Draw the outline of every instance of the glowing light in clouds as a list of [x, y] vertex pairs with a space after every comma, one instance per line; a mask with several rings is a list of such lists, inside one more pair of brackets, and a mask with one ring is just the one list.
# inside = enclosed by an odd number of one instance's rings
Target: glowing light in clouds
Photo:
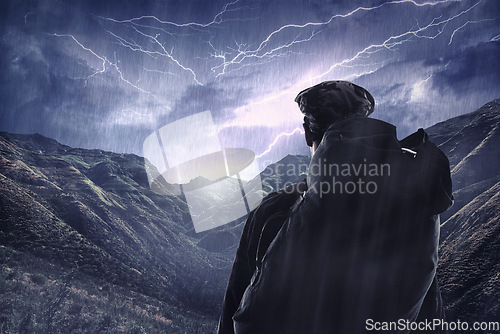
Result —
[[[301, 123], [301, 116], [293, 99], [298, 92], [321, 81], [334, 79], [355, 81], [374, 93], [377, 106], [377, 117], [391, 122], [408, 132], [414, 127], [424, 127], [458, 114], [467, 112], [496, 97], [494, 84], [483, 88], [481, 82], [495, 82], [495, 64], [476, 61], [487, 58], [499, 39], [497, 0], [384, 1], [374, 4], [367, 0], [356, 2], [329, 2], [311, 6], [303, 2], [268, 1], [264, 7], [249, 0], [229, 1], [225, 3], [203, 2], [203, 12], [195, 1], [145, 1], [139, 6], [125, 0], [126, 6], [100, 6], [90, 2], [76, 6], [68, 0], [40, 0], [33, 6], [14, 2], [11, 10], [19, 11], [9, 18], [3, 41], [5, 47], [2, 86], [22, 86], [27, 93], [25, 97], [13, 98], [7, 93], [15, 90], [4, 88], [2, 98], [7, 104], [2, 126], [4, 130], [15, 132], [39, 132], [72, 146], [96, 148], [140, 154], [140, 143], [152, 130], [180, 118], [207, 110], [212, 112], [222, 141], [230, 147], [244, 147], [263, 154], [271, 161], [280, 158], [280, 154], [297, 152], [299, 141], [288, 134]], [[51, 112], [44, 116], [45, 122], [26, 122], [26, 113], [24, 105], [34, 105]], [[493, 76], [482, 81], [474, 77], [474, 91], [463, 92], [454, 88], [471, 75], [489, 75]], [[46, 76], [53, 87], [32, 92]], [[480, 56], [469, 50], [489, 43]], [[463, 80], [449, 81], [450, 76], [463, 76]], [[66, 124], [64, 129], [58, 129], [56, 124]], [[471, 67], [463, 66], [463, 62], [470, 62]], [[73, 122], [81, 117], [83, 123]]]

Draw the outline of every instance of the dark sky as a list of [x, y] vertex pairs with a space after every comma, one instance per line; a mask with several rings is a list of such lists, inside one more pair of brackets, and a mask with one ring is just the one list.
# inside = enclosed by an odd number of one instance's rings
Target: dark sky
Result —
[[397, 124], [400, 139], [419, 128], [471, 111], [500, 96], [500, 0], [428, 1], [423, 0], [373, 1], [249, 1], [243, 0], [231, 2], [202, 0], [164, 1], [95, 1], [45, 0], [33, 1], [3, 0], [0, 6], [0, 101], [0, 130], [21, 133], [40, 133], [74, 147], [97, 148], [118, 152], [131, 152], [141, 155], [143, 142], [150, 133], [174, 120], [209, 110], [214, 120], [222, 146], [247, 148], [260, 155], [274, 143], [270, 152], [258, 159], [261, 165], [287, 155], [307, 152], [300, 132], [274, 140], [282, 133], [291, 133], [301, 125], [301, 115], [293, 100], [299, 91], [321, 81], [339, 79], [350, 80], [368, 89], [377, 100], [373, 117]]

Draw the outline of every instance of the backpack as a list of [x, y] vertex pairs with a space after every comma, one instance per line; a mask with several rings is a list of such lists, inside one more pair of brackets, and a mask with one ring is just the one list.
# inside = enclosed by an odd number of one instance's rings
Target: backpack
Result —
[[[289, 213], [262, 230], [256, 255], [256, 270], [236, 312], [233, 316], [236, 333], [357, 333], [363, 331], [367, 317], [375, 317], [377, 321], [417, 318], [427, 292], [435, 280], [435, 270], [437, 258], [437, 232], [440, 224], [435, 215], [451, 205], [451, 183], [447, 158], [429, 141], [422, 128], [418, 132], [400, 141], [382, 136], [332, 139], [335, 133], [325, 134], [323, 151], [319, 148], [311, 163], [332, 155], [330, 150], [347, 157], [342, 163], [360, 161], [360, 157], [377, 157], [379, 164], [389, 160], [396, 168], [396, 179], [380, 178], [382, 192], [371, 198], [366, 194], [329, 194], [321, 199], [313, 187], [326, 178], [323, 174], [317, 177], [309, 175], [308, 184], [313, 185], [304, 196], [299, 196]], [[348, 176], [343, 182], [352, 182], [355, 178]]]

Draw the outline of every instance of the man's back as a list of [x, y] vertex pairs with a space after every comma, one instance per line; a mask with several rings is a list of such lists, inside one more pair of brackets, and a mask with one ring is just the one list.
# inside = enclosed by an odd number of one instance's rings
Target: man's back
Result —
[[[439, 235], [439, 214], [452, 204], [450, 171], [448, 160], [421, 130], [401, 141], [397, 140], [394, 125], [368, 118], [374, 110], [374, 99], [366, 89], [346, 81], [326, 81], [300, 92], [295, 100], [304, 116], [305, 139], [313, 154], [303, 195], [299, 184], [291, 193], [279, 192], [268, 197], [249, 217], [238, 249], [226, 295], [219, 330], [219, 334], [314, 333], [360, 333], [376, 322], [420, 321], [424, 319], [442, 318], [443, 310], [436, 278], [437, 250]], [[409, 332], [399, 326], [392, 332]]]
[[340, 122], [329, 129], [311, 162], [308, 180], [309, 191], [279, 232], [258, 267], [234, 317], [236, 333], [356, 333], [364, 331], [367, 320], [381, 321], [416, 320], [425, 296], [435, 278], [439, 224], [435, 215], [444, 210], [451, 204], [448, 160], [432, 143], [426, 141], [423, 131], [406, 140], [409, 147], [401, 147], [395, 136], [395, 129], [387, 123], [365, 118], [354, 118]]

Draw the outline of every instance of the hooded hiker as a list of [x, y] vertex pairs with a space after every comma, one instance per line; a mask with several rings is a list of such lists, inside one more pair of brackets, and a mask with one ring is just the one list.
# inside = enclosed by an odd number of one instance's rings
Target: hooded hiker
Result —
[[345, 81], [327, 81], [300, 92], [295, 100], [303, 114], [306, 143], [311, 147], [312, 156], [307, 180], [267, 196], [248, 217], [237, 252], [226, 293], [218, 332], [242, 334], [362, 333], [368, 330], [383, 329], [387, 332], [409, 333], [408, 323], [445, 318], [436, 276], [439, 229], [439, 215], [452, 205], [451, 182], [448, 158], [428, 138], [422, 129], [402, 140], [397, 140], [395, 127], [385, 122], [367, 117], [374, 111], [374, 98], [364, 88]]

